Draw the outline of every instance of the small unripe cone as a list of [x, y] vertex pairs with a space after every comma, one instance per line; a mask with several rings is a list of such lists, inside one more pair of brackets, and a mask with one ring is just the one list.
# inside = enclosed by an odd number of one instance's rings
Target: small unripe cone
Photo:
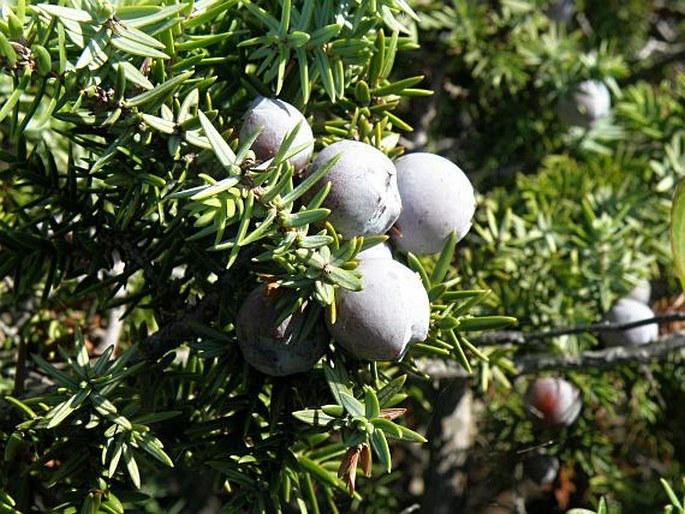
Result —
[[[636, 346], [646, 344], [658, 338], [658, 324], [648, 324], [629, 329], [617, 331], [609, 331], [603, 332], [601, 338], [609, 346], [627, 345]], [[654, 313], [650, 307], [635, 299], [626, 297], [618, 300], [612, 307], [607, 316], [607, 321], [612, 324], [625, 324], [652, 318], [654, 317]]]
[[328, 218], [336, 229], [347, 237], [383, 235], [398, 218], [401, 208], [400, 194], [397, 185], [397, 171], [391, 160], [378, 149], [368, 144], [351, 140], [345, 140], [334, 143], [322, 150], [312, 164], [308, 173], [313, 173], [325, 166], [339, 154], [338, 160], [314, 187], [310, 194], [313, 194], [327, 183], [331, 182], [331, 190], [322, 205], [332, 212]]
[[254, 152], [257, 158], [264, 161], [273, 158], [277, 153], [284, 139], [299, 125], [298, 131], [291, 148], [306, 144], [305, 148], [289, 159], [296, 171], [303, 169], [309, 162], [313, 153], [314, 139], [312, 131], [302, 113], [289, 103], [278, 99], [271, 99], [259, 96], [253, 102], [244, 116], [244, 122], [239, 135], [240, 140], [244, 140], [258, 130], [262, 130], [251, 148]]
[[456, 231], [458, 240], [462, 239], [470, 229], [476, 203], [473, 188], [469, 180], [460, 168], [450, 161], [438, 155], [420, 152], [402, 156], [395, 161], [398, 175], [398, 186], [402, 203], [402, 211], [396, 223], [399, 232], [393, 239], [402, 250], [416, 254], [428, 254], [440, 252], [452, 232]]
[[328, 321], [328, 328], [335, 341], [357, 358], [369, 360], [396, 361], [402, 359], [410, 344], [425, 340], [429, 329], [430, 306], [427, 294], [418, 275], [397, 261], [386, 259], [370, 259], [361, 261], [359, 268], [365, 288], [357, 292], [341, 289], [336, 292], [336, 302], [337, 320], [332, 324]]
[[308, 371], [316, 364], [325, 351], [327, 337], [322, 326], [318, 325], [308, 334], [303, 334], [302, 331], [306, 318], [305, 312], [297, 312], [289, 316], [279, 324], [275, 324], [280, 313], [276, 308], [276, 296], [267, 294], [266, 286], [259, 286], [248, 295], [239, 311], [236, 324], [237, 337], [243, 356], [248, 363], [263, 373], [274, 376], [283, 376]]
[[525, 396], [525, 405], [528, 413], [538, 425], [545, 427], [551, 427], [570, 426], [576, 419], [580, 412], [582, 404], [579, 390], [569, 382], [561, 378], [545, 377], [537, 379], [530, 384]]

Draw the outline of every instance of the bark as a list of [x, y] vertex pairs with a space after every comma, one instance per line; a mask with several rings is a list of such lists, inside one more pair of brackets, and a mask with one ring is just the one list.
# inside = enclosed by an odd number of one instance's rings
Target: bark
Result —
[[427, 514], [444, 514], [464, 512], [463, 507], [465, 503], [467, 480], [466, 466], [469, 453], [474, 444], [477, 433], [473, 397], [468, 381], [459, 377], [450, 381], [442, 390], [434, 403], [435, 409], [428, 436], [430, 457], [428, 466], [425, 473], [425, 490], [422, 511]]

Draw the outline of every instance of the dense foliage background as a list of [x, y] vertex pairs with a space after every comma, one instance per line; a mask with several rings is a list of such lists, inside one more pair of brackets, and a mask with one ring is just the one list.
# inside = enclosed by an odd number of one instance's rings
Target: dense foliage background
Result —
[[[606, 349], [596, 326], [616, 300], [647, 279], [652, 287], [650, 303], [658, 315], [685, 313], [668, 241], [671, 198], [685, 171], [685, 2], [649, 0], [609, 1], [264, 0], [132, 1], [65, 0], [33, 4], [0, 1], [0, 378], [1, 512], [367, 512], [564, 512], [573, 507], [596, 509], [602, 495], [611, 513], [657, 512], [670, 502], [660, 477], [682, 490], [685, 381], [679, 315], [661, 324], [661, 339], [644, 350]], [[317, 150], [343, 137], [367, 141], [392, 157], [422, 149], [448, 157], [465, 171], [479, 192], [476, 219], [468, 237], [434, 257], [395, 256], [422, 274], [431, 297], [432, 331], [401, 363], [357, 362], [332, 342], [323, 360], [309, 373], [277, 378], [265, 376], [246, 365], [236, 343], [235, 318], [243, 299], [261, 281], [292, 290], [284, 311], [310, 304], [314, 323], [330, 315], [337, 289], [358, 287], [355, 256], [364, 242], [339, 238], [314, 199], [303, 202], [309, 183], [294, 177], [284, 149], [268, 166], [259, 166], [238, 136], [243, 114], [256, 95], [277, 96], [299, 107], [314, 129]], [[532, 378], [563, 375], [580, 389], [584, 407], [577, 422], [564, 429], [539, 429], [527, 415], [522, 397]], [[611, 90], [612, 114], [587, 126], [568, 125], [559, 115], [559, 107], [585, 79], [601, 81]], [[539, 454], [558, 458], [559, 472], [551, 483], [540, 484], [523, 464]], [[360, 469], [352, 495], [349, 462], [366, 467], [372, 454], [373, 469]]]

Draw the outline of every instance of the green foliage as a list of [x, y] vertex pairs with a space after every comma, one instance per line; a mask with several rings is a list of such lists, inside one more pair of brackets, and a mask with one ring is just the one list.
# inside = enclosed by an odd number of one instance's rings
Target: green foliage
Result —
[[616, 43], [620, 51], [632, 59], [645, 44], [649, 35], [649, 17], [652, 7], [649, 1], [642, 0], [630, 0], [626, 2], [610, 1], [606, 2], [594, 1], [587, 1], [585, 7], [589, 20], [595, 31], [595, 37], [597, 41], [608, 40]]
[[[298, 510], [302, 512], [336, 506], [355, 486], [346, 452], [360, 450], [367, 477], [373, 472], [368, 449], [387, 472], [392, 471], [390, 440], [410, 443], [426, 441], [419, 433], [397, 421], [405, 376], [398, 373], [426, 353], [472, 366], [471, 356], [487, 359], [463, 334], [510, 324], [508, 317], [476, 318], [468, 312], [482, 292], [454, 290], [459, 281], [450, 270], [456, 241], [450, 241], [429, 276], [421, 261], [411, 256], [410, 263], [424, 275], [434, 309], [432, 338], [400, 366], [347, 362], [332, 345], [324, 365], [311, 372], [314, 388], [302, 378], [268, 379], [245, 367], [235, 341], [235, 315], [245, 294], [259, 281], [294, 291], [287, 304], [279, 305], [283, 318], [313, 299], [334, 319], [336, 288], [361, 289], [357, 253], [380, 239], [344, 238], [326, 220], [329, 210], [321, 207], [329, 187], [312, 196], [307, 194], [328, 168], [301, 180], [287, 160], [298, 151], [292, 132], [272, 159], [260, 163], [250, 149], [258, 134], [238, 140], [239, 119], [255, 94], [277, 95], [297, 105], [313, 124], [321, 145], [343, 137], [370, 142], [391, 155], [400, 154], [399, 134], [412, 128], [394, 112], [402, 99], [430, 95], [419, 87], [423, 76], [390, 77], [398, 54], [416, 48], [416, 14], [405, 1], [351, 2], [270, 2], [219, 0], [172, 4], [124, 4], [86, 0], [74, 2], [3, 5], [0, 14], [0, 133], [3, 191], [0, 203], [0, 276], [4, 281], [1, 301], [19, 327], [5, 344], [20, 353], [16, 382], [5, 386], [7, 415], [0, 432], [11, 467], [2, 467], [7, 509], [83, 512], [163, 511], [167, 490], [153, 492], [156, 479], [167, 475], [192, 485], [191, 469], [210, 474], [214, 494], [222, 497], [222, 512]], [[126, 333], [115, 335], [108, 349], [95, 348], [123, 316]], [[329, 469], [346, 463], [347, 485]], [[312, 324], [325, 311], [313, 309]], [[302, 420], [314, 425], [303, 433]], [[374, 374], [368, 385], [362, 374]]]
[[668, 514], [674, 514], [678, 513], [682, 514], [685, 510], [685, 497], [681, 501], [677, 496], [671, 485], [665, 480], [661, 478], [661, 483], [664, 489], [670, 500], [671, 504], [665, 507], [664, 511]]
[[[672, 192], [685, 177], [685, 81], [678, 44], [684, 29], [682, 3], [578, 1], [569, 19], [553, 21], [550, 1], [316, 0], [203, 0], [186, 2], [67, 0], [32, 3], [0, 4], [0, 339], [0, 448], [0, 511], [13, 512], [390, 512], [410, 511], [433, 484], [417, 478], [429, 465], [419, 452], [439, 453], [440, 421], [440, 372], [469, 378], [464, 387], [474, 398], [479, 437], [466, 452], [467, 497], [489, 472], [488, 503], [520, 476], [517, 463], [530, 448], [542, 447], [561, 460], [566, 479], [577, 489], [569, 512], [649, 512], [661, 507], [657, 478], [682, 475], [682, 417], [677, 411], [685, 395], [682, 355], [674, 352], [653, 365], [574, 370], [568, 377], [581, 391], [584, 407], [577, 424], [554, 434], [537, 431], [522, 406], [524, 362], [545, 357], [580, 357], [603, 348], [597, 334], [581, 330], [552, 337], [526, 338], [549, 328], [599, 322], [614, 301], [643, 279], [651, 279], [667, 302], [676, 290], [672, 262], [683, 268], [681, 194]], [[454, 235], [434, 257], [395, 256], [419, 275], [431, 301], [430, 332], [400, 363], [359, 363], [331, 342], [322, 360], [307, 374], [269, 378], [248, 367], [239, 352], [235, 323], [242, 301], [257, 284], [290, 291], [278, 305], [281, 320], [308, 304], [310, 325], [335, 317], [336, 291], [363, 288], [356, 254], [386, 238], [347, 238], [327, 222], [326, 185], [312, 194], [328, 167], [303, 179], [287, 160], [297, 152], [294, 129], [271, 160], [259, 161], [251, 149], [259, 133], [239, 138], [242, 116], [256, 95], [276, 96], [297, 106], [314, 130], [317, 150], [339, 139], [364, 140], [393, 158], [408, 149], [438, 152], [462, 166], [480, 191], [473, 230], [458, 247]], [[564, 125], [557, 109], [586, 78], [605, 82], [612, 95], [612, 115], [585, 127]], [[674, 491], [663, 482], [673, 513], [683, 509]]]
[[[490, 9], [486, 2], [455, 1], [444, 9], [442, 3], [434, 2], [421, 17], [422, 39], [422, 59], [428, 62], [423, 68], [438, 71], [433, 77], [436, 97], [430, 108], [440, 105], [425, 130], [431, 135], [428, 146], [446, 152], [467, 169], [483, 170], [496, 176], [498, 171], [526, 169], [550, 152], [555, 152], [567, 143], [568, 135], [556, 116], [558, 102], [572, 91], [575, 84], [586, 78], [607, 79], [610, 83], [628, 73], [624, 60], [605, 40], [589, 52], [580, 33], [553, 23], [534, 2], [503, 2], [501, 9]], [[615, 138], [610, 129], [599, 129], [595, 139]], [[441, 62], [442, 55], [450, 55], [449, 59]]]

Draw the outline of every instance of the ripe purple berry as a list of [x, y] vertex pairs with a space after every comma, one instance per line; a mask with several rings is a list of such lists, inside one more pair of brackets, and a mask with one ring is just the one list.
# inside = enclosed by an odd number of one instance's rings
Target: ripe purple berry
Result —
[[312, 131], [302, 113], [293, 106], [285, 101], [257, 96], [244, 116], [244, 121], [239, 136], [242, 141], [257, 131], [262, 130], [251, 148], [258, 159], [263, 161], [273, 158], [276, 154], [287, 135], [300, 125], [291, 149], [306, 144], [305, 148], [289, 159], [296, 171], [303, 169], [309, 162], [313, 153], [314, 139]]
[[569, 382], [561, 378], [545, 377], [537, 379], [531, 383], [526, 393], [524, 403], [528, 413], [538, 425], [545, 427], [551, 427], [570, 426], [576, 419], [580, 412], [582, 403], [579, 390]]
[[325, 352], [327, 337], [322, 325], [317, 325], [307, 334], [303, 333], [306, 317], [306, 313], [300, 311], [293, 314], [277, 325], [279, 313], [276, 307], [276, 297], [267, 295], [266, 286], [259, 286], [248, 295], [241, 307], [237, 317], [236, 327], [238, 342], [245, 360], [253, 367], [266, 374], [274, 376], [283, 376], [307, 371], [312, 368]]
[[460, 168], [450, 161], [438, 155], [420, 152], [402, 156], [395, 161], [398, 175], [398, 184], [402, 205], [402, 211], [397, 221], [396, 226], [401, 234], [394, 238], [400, 249], [417, 254], [429, 254], [441, 251], [447, 239], [453, 231], [457, 232], [458, 240], [462, 239], [470, 229], [476, 203], [473, 188], [468, 178]]
[[337, 320], [334, 324], [328, 323], [329, 330], [334, 339], [351, 354], [358, 358], [367, 360], [396, 361], [401, 360], [411, 343], [425, 340], [429, 329], [430, 307], [427, 294], [418, 275], [397, 261], [382, 258], [363, 260], [359, 267], [365, 288], [356, 292], [340, 289], [336, 293]]
[[340, 154], [339, 159], [313, 189], [316, 193], [326, 182], [331, 182], [331, 189], [322, 206], [332, 210], [329, 219], [335, 228], [347, 237], [382, 235], [389, 229], [399, 216], [401, 208], [400, 196], [397, 186], [397, 172], [391, 160], [378, 149], [368, 144], [351, 140], [344, 140], [332, 144], [321, 151], [309, 169], [310, 175], [329, 163], [336, 155]]

